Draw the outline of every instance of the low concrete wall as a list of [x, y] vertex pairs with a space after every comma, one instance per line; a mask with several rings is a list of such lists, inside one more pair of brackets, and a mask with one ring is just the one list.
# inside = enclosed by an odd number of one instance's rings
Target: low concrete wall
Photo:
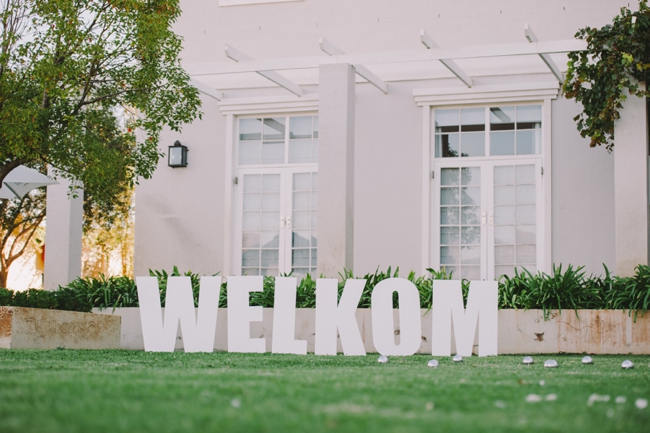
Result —
[[[499, 310], [499, 327], [498, 354], [574, 353], [613, 354], [650, 354], [650, 314], [639, 314], [636, 321], [624, 310], [579, 310], [577, 316], [574, 310], [552, 311], [548, 320], [544, 320], [542, 310]], [[122, 319], [120, 346], [125, 349], [143, 350], [143, 342], [138, 308], [119, 308], [104, 310], [93, 310], [97, 313], [119, 315]], [[296, 316], [296, 338], [307, 340], [309, 353], [314, 351], [314, 309], [298, 309]], [[263, 314], [263, 322], [251, 323], [251, 338], [265, 338], [267, 351], [271, 352], [271, 344], [273, 309], [265, 308]], [[372, 339], [371, 313], [369, 309], [358, 309], [356, 315], [367, 353], [376, 352]], [[215, 342], [215, 350], [222, 351], [227, 350], [227, 309], [219, 309]], [[431, 353], [431, 311], [422, 309], [422, 343], [418, 353]], [[182, 337], [179, 332], [176, 343], [176, 350], [183, 350]], [[395, 323], [398, 323], [397, 309], [394, 313]], [[396, 336], [400, 335], [397, 324]], [[452, 346], [452, 353], [456, 350]]]
[[120, 341], [121, 318], [117, 316], [109, 316], [90, 313], [32, 308], [10, 307], [0, 307], [0, 348], [13, 349], [52, 349], [56, 348], [81, 349], [117, 349], [121, 348]]

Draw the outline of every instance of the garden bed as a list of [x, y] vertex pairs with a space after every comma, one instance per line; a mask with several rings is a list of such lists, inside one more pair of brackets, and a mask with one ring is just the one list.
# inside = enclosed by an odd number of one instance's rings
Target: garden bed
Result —
[[[636, 317], [623, 310], [575, 310], [550, 311], [546, 321], [542, 310], [499, 310], [499, 329], [498, 354], [575, 353], [612, 354], [650, 354], [650, 314], [639, 313]], [[120, 344], [121, 349], [144, 350], [139, 308], [117, 308], [113, 309], [93, 309], [97, 313], [121, 316], [122, 321]], [[296, 338], [308, 341], [307, 351], [312, 353], [314, 349], [314, 309], [298, 308], [296, 314]], [[273, 308], [264, 308], [262, 322], [251, 323], [251, 338], [265, 338], [267, 351], [271, 351]], [[373, 342], [370, 309], [360, 308], [357, 312], [357, 320], [367, 353], [376, 352]], [[227, 351], [227, 309], [219, 308], [215, 341], [215, 351]], [[422, 309], [422, 342], [419, 353], [431, 353], [431, 310]], [[176, 350], [183, 350], [182, 335], [178, 334], [176, 344]], [[399, 318], [395, 310], [395, 324]], [[398, 327], [394, 333], [399, 334]]]
[[81, 349], [120, 349], [120, 338], [121, 320], [119, 316], [109, 316], [97, 314], [68, 311], [17, 307], [0, 307], [0, 348], [11, 349], [51, 349], [58, 348]]

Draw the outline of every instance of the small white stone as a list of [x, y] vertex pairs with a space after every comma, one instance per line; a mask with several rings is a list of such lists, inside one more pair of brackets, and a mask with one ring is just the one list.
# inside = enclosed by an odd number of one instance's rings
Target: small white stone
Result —
[[439, 364], [438, 360], [434, 359], [432, 359], [428, 361], [427, 366], [428, 367], [432, 368], [436, 368], [440, 365]]
[[544, 362], [544, 367], [549, 368], [557, 368], [558, 366], [558, 365], [557, 361], [553, 359], [549, 359]]
[[428, 411], [430, 411], [434, 409], [434, 403], [432, 402], [427, 402], [425, 406], [425, 409]]
[[589, 397], [588, 402], [587, 401], [588, 406], [592, 406], [595, 402], [606, 402], [610, 401], [610, 396], [608, 395], [591, 394]]
[[556, 401], [557, 399], [557, 394], [553, 393], [546, 395], [545, 400], [548, 401]]
[[615, 403], [619, 404], [623, 404], [626, 403], [626, 397], [624, 396], [617, 396], [615, 399]]
[[231, 400], [231, 406], [234, 408], [240, 408], [241, 406], [241, 400], [236, 398]]
[[542, 397], [536, 394], [528, 394], [526, 397], [525, 401], [529, 403], [534, 403], [542, 401]]
[[506, 407], [506, 405], [504, 401], [500, 400], [496, 400], [494, 403], [495, 407], [502, 409]]
[[384, 355], [380, 355], [377, 360], [378, 363], [384, 364], [388, 362], [388, 357]]
[[625, 369], [631, 369], [634, 367], [634, 363], [630, 360], [624, 360], [621, 365], [622, 368]]
[[522, 361], [523, 364], [526, 365], [530, 365], [534, 363], [534, 361], [532, 357], [530, 356], [525, 356]]
[[639, 409], [643, 409], [647, 408], [648, 404], [648, 403], [647, 399], [642, 398], [638, 398], [635, 402], [635, 406]]
[[582, 364], [593, 364], [593, 360], [591, 356], [584, 356], [582, 359]]
[[453, 362], [461, 362], [463, 361], [463, 357], [461, 355], [457, 354], [452, 358]]
[[539, 383], [540, 386], [544, 386], [545, 385], [545, 381], [544, 380], [540, 380]]

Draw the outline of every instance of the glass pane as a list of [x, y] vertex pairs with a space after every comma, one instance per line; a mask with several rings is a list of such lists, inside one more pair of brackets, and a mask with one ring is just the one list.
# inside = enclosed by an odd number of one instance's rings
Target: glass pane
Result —
[[251, 213], [245, 212], [242, 219], [242, 226], [243, 230], [250, 231], [259, 231], [261, 227], [261, 221], [259, 213]]
[[312, 125], [313, 116], [301, 116], [297, 117], [290, 117], [290, 133], [289, 138], [290, 140], [297, 139], [305, 139], [309, 138], [311, 142], [313, 128]]
[[494, 193], [494, 204], [498, 206], [505, 205], [515, 205], [515, 188], [512, 186], [495, 186]]
[[461, 207], [461, 223], [465, 225], [474, 225], [479, 224], [480, 218], [480, 207]]
[[319, 137], [319, 120], [318, 116], [313, 116], [313, 136], [315, 139]]
[[480, 237], [480, 227], [471, 227], [463, 226], [462, 231], [461, 243], [464, 245], [480, 245], [481, 240]]
[[510, 130], [514, 129], [515, 119], [515, 108], [511, 106], [507, 107], [490, 107], [490, 122], [492, 131], [503, 130]]
[[441, 156], [441, 140], [442, 142], [441, 135], [439, 134], [435, 134], [435, 151], [434, 156], [437, 158]]
[[514, 264], [514, 246], [495, 246], [495, 263], [500, 264]]
[[518, 185], [516, 188], [516, 196], [518, 205], [527, 204], [535, 204], [536, 198], [536, 190], [535, 185]]
[[514, 132], [510, 131], [501, 131], [499, 132], [490, 132], [490, 155], [515, 155]]
[[441, 227], [440, 235], [441, 233], [440, 242], [443, 245], [455, 245], [459, 244], [459, 227]]
[[494, 168], [494, 181], [495, 185], [513, 185], [515, 180], [515, 171], [513, 166], [498, 166]]
[[515, 226], [494, 226], [494, 240], [495, 244], [515, 244]]
[[280, 194], [267, 194], [263, 195], [262, 202], [262, 211], [280, 211]]
[[278, 248], [279, 242], [279, 233], [274, 231], [267, 231], [265, 232], [261, 232], [261, 247], [266, 249], [273, 248]]
[[310, 267], [311, 265], [311, 270], [315, 270], [317, 266], [317, 250], [316, 248], [312, 248], [311, 251], [311, 262]]
[[480, 185], [480, 168], [476, 167], [465, 167], [467, 168], [462, 168], [461, 173], [461, 181], [462, 185], [470, 186], [471, 185], [476, 186]]
[[309, 247], [310, 245], [310, 236], [308, 231], [296, 231], [292, 232], [292, 246], [295, 247]]
[[284, 142], [274, 142], [270, 143], [264, 142], [262, 146], [262, 163], [267, 164], [276, 164], [284, 162]]
[[243, 209], [246, 211], [256, 210], [260, 210], [262, 205], [262, 194], [243, 194]]
[[259, 248], [260, 244], [260, 234], [257, 232], [245, 232], [243, 233], [242, 242], [242, 247], [245, 248]]
[[536, 124], [538, 128], [541, 124], [542, 117], [540, 105], [530, 105], [528, 106], [517, 106], [517, 129], [522, 129], [519, 123], [527, 122]]
[[536, 249], [535, 245], [518, 245], [516, 255], [516, 264], [536, 264]]
[[309, 230], [310, 228], [311, 216], [311, 212], [307, 211], [294, 211], [293, 214], [293, 219], [292, 224], [294, 229], [301, 230], [305, 230], [303, 229]]
[[513, 225], [515, 222], [515, 206], [495, 206], [494, 217], [494, 221], [495, 225]]
[[526, 225], [535, 224], [535, 206], [526, 205], [522, 206], [517, 206], [517, 224], [521, 224]]
[[459, 110], [455, 109], [449, 110], [435, 110], [434, 114], [435, 116], [435, 128], [436, 132], [447, 132], [458, 131], [459, 119]]
[[480, 205], [480, 187], [461, 187], [461, 203], [464, 205]]
[[516, 168], [516, 180], [517, 184], [535, 184], [535, 165], [517, 165]]
[[245, 165], [246, 164], [259, 164], [261, 160], [261, 141], [242, 141], [239, 145], [239, 164]]
[[280, 193], [280, 175], [274, 175], [263, 175], [263, 193]]
[[461, 277], [470, 280], [480, 280], [480, 266], [471, 266], [463, 265], [461, 269], [461, 273], [462, 273]]
[[259, 250], [255, 249], [253, 250], [243, 250], [242, 253], [242, 266], [246, 267], [249, 266], [258, 266], [259, 264]]
[[309, 256], [310, 250], [308, 249], [294, 249], [292, 252], [292, 264], [295, 266], [310, 266], [310, 260]]
[[251, 140], [258, 141], [262, 139], [261, 133], [262, 131], [262, 124], [261, 119], [257, 118], [243, 118], [239, 120], [239, 141]]
[[275, 141], [284, 141], [285, 137], [285, 118], [281, 117], [276, 118], [265, 118], [263, 122], [264, 123], [263, 132], [263, 138], [264, 142]]
[[517, 131], [516, 135], [517, 145], [517, 149], [516, 153], [519, 155], [533, 154], [536, 153], [537, 144], [536, 139], [537, 135], [537, 131], [533, 130], [526, 130], [522, 131]]
[[459, 133], [451, 133], [449, 134], [444, 134], [440, 135], [441, 141], [441, 148], [443, 157], [456, 157], [460, 156], [459, 147]]
[[297, 173], [293, 175], [294, 183], [294, 191], [303, 191], [307, 190], [307, 191], [311, 190], [312, 186], [312, 178], [311, 173]]
[[279, 274], [277, 268], [265, 268], [261, 270], [261, 275], [266, 276], [276, 276]]
[[455, 246], [449, 247], [451, 246], [442, 246], [440, 249], [440, 264], [454, 264], [458, 263], [459, 255], [459, 247]]
[[262, 230], [268, 231], [273, 230], [279, 230], [280, 220], [279, 212], [271, 212], [267, 213], [263, 213], [261, 219], [261, 226]]
[[314, 149], [315, 145], [311, 139], [302, 139], [298, 140], [291, 140], [289, 144], [289, 163], [303, 163], [316, 162], [316, 157]]
[[455, 168], [442, 168], [441, 171], [441, 185], [459, 185], [459, 169]]
[[509, 265], [505, 265], [507, 266], [496, 266], [495, 269], [495, 277], [498, 279], [501, 275], [505, 275], [512, 276], [514, 272], [513, 273], [514, 269], [513, 266]]
[[273, 267], [278, 267], [278, 259], [279, 257], [278, 250], [261, 250], [261, 266], [266, 268]]
[[453, 207], [441, 207], [441, 224], [448, 225], [459, 224], [459, 208], [455, 206]]
[[441, 204], [446, 205], [459, 204], [459, 187], [441, 187]]
[[461, 140], [461, 156], [465, 157], [480, 156], [484, 156], [484, 147], [485, 134], [482, 132], [474, 132], [470, 133], [463, 133]]
[[307, 210], [311, 209], [311, 198], [312, 192], [295, 192], [293, 195], [293, 210]]
[[518, 243], [525, 244], [536, 244], [536, 229], [535, 225], [518, 225], [516, 233]]
[[461, 109], [461, 131], [484, 131], [485, 127], [485, 112], [483, 108], [470, 108], [468, 109]]

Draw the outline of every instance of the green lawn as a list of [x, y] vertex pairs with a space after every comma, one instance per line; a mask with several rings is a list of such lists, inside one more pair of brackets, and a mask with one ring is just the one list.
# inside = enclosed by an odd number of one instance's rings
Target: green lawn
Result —
[[[334, 357], [227, 354], [159, 354], [123, 351], [20, 351], [0, 350], [0, 432], [131, 432], [312, 432], [330, 431], [367, 432], [520, 432], [540, 431], [567, 432], [646, 432], [650, 430], [650, 408], [638, 409], [634, 402], [639, 398], [650, 399], [650, 357], [596, 356], [591, 367], [580, 364], [581, 356], [555, 356], [560, 365], [557, 369], [543, 369], [543, 356], [536, 357], [533, 366], [522, 366], [520, 356], [472, 357], [457, 365], [444, 357], [437, 369], [426, 368], [427, 356], [391, 358], [388, 364], [378, 364], [376, 355], [361, 357]], [[589, 407], [588, 400], [592, 393], [610, 396], [609, 402], [595, 402]], [[627, 357], [635, 362], [634, 370], [622, 370], [619, 363]], [[541, 402], [526, 402], [530, 393], [542, 397]], [[627, 398], [623, 404], [615, 402], [618, 395]]]

